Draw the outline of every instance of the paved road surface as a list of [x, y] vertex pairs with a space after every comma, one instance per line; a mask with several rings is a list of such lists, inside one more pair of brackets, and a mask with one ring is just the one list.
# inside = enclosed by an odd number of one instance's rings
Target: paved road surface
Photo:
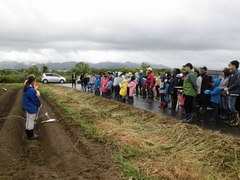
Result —
[[[240, 137], [240, 127], [230, 127], [229, 125], [223, 124], [225, 123], [221, 120], [220, 120], [217, 122], [210, 122], [209, 123], [208, 118], [211, 117], [211, 110], [209, 110], [207, 115], [203, 115], [193, 120], [195, 121], [190, 124], [196, 125], [206, 130], [218, 131], [225, 134], [231, 135], [235, 137]], [[180, 107], [178, 112], [173, 111], [168, 109], [168, 108], [163, 109], [159, 109], [158, 107], [159, 105], [159, 101], [157, 100], [155, 100], [151, 103], [146, 103], [146, 100], [141, 97], [134, 97], [134, 102], [133, 106], [141, 109], [154, 111], [156, 113], [163, 115], [163, 116], [175, 118], [175, 119], [180, 120], [184, 118], [184, 113], [183, 115], [184, 109]], [[55, 84], [57, 85], [69, 87], [71, 88], [72, 87], [70, 83], [65, 83], [67, 84]], [[77, 84], [77, 89], [80, 90], [80, 86], [81, 85]]]

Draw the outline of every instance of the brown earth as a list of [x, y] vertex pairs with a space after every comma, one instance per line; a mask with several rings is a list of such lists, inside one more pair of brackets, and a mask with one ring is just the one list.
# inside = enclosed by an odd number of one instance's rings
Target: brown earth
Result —
[[[69, 179], [73, 180], [78, 179], [87, 179], [96, 180], [107, 179], [111, 180], [118, 179], [123, 179], [122, 173], [112, 155], [108, 150], [107, 145], [101, 144], [96, 140], [86, 136], [78, 127], [73, 119], [64, 117], [60, 109], [43, 94], [42, 94], [40, 99], [43, 105], [38, 116], [43, 115], [37, 120], [38, 127], [33, 131], [40, 136], [38, 140], [28, 140], [25, 133], [25, 120], [20, 117], [13, 117], [6, 119], [1, 119], [1, 118], [13, 115], [25, 117], [25, 113], [22, 109], [22, 90], [16, 89], [9, 89], [8, 91], [0, 90], [0, 180], [1, 179]], [[51, 119], [54, 118], [58, 121], [51, 123], [46, 123], [42, 124], [41, 121], [49, 119], [44, 115], [47, 111]]]

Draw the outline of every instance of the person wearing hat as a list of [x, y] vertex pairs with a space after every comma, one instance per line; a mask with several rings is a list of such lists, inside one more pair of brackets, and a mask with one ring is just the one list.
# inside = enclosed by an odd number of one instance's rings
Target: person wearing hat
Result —
[[235, 106], [236, 104], [237, 97], [239, 97], [240, 93], [240, 71], [238, 70], [239, 66], [239, 62], [236, 60], [232, 60], [229, 65], [229, 69], [231, 70], [231, 74], [229, 79], [227, 87], [224, 88], [224, 90], [228, 96], [228, 107], [230, 111], [231, 117], [230, 121], [223, 121], [227, 124], [234, 127], [240, 125], [240, 119], [239, 112], [237, 111]]
[[207, 68], [206, 66], [202, 66], [201, 68], [200, 66], [200, 73], [202, 78], [201, 91], [201, 109], [202, 107], [200, 114], [206, 114], [207, 112], [207, 98], [205, 93], [203, 92], [208, 89], [209, 89], [210, 82], [209, 81], [209, 76], [207, 74]]
[[168, 93], [171, 97], [171, 107], [168, 109], [173, 110], [177, 109], [176, 108], [177, 102], [177, 89], [174, 87], [178, 85], [178, 77], [175, 75], [177, 75], [177, 71], [175, 70], [173, 70], [171, 74], [171, 78], [172, 77], [169, 81], [169, 84]]
[[193, 100], [197, 95], [198, 88], [196, 83], [197, 77], [196, 79], [196, 74], [193, 70], [192, 72], [193, 67], [191, 63], [187, 63], [187, 64], [182, 67], [184, 67], [186, 72], [186, 76], [184, 80], [183, 87], [184, 97], [185, 95], [184, 102], [184, 106], [185, 110], [186, 118], [182, 120], [183, 123], [187, 123], [192, 122], [193, 116]]
[[147, 77], [148, 81], [148, 89], [147, 87], [148, 91], [148, 101], [146, 102], [152, 102], [154, 97], [153, 90], [154, 84], [155, 86], [154, 80], [154, 76], [152, 72], [152, 68], [150, 66], [148, 69], [147, 67], [148, 75], [148, 79]]

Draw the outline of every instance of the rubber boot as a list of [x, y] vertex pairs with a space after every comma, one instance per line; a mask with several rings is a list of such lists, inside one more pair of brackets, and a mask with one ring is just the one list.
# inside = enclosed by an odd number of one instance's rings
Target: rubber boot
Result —
[[230, 119], [224, 121], [225, 124], [231, 124], [235, 122], [237, 117], [236, 118], [237, 114], [231, 114], [230, 117]]
[[223, 119], [224, 113], [224, 109], [222, 108], [220, 108], [220, 113], [219, 118], [222, 119]]
[[124, 98], [122, 98], [122, 103], [126, 103], [126, 99]]
[[223, 109], [223, 117], [222, 115], [221, 119], [227, 119], [228, 117], [228, 109]]
[[27, 135], [28, 139], [29, 137], [29, 130], [26, 129], [25, 131]]
[[203, 106], [202, 105], [202, 109], [200, 113], [202, 115], [206, 115], [207, 113], [207, 107]]
[[194, 110], [193, 117], [195, 118], [199, 116], [199, 107], [196, 107], [195, 105]]
[[235, 121], [229, 124], [231, 127], [236, 127], [240, 125], [240, 119], [239, 114], [236, 114], [235, 117]]
[[28, 139], [35, 139], [39, 137], [38, 135], [34, 134], [33, 130], [27, 130], [28, 132]]
[[192, 122], [193, 116], [193, 114], [187, 114], [185, 119], [182, 120], [182, 123], [188, 123]]

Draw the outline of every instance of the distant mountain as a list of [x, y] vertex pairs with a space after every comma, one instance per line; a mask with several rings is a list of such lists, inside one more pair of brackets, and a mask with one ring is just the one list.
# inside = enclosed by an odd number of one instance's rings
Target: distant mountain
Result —
[[[43, 64], [45, 64], [49, 69], [54, 70], [69, 70], [74, 67], [77, 62], [73, 61], [60, 63], [51, 63], [53, 62], [45, 63], [35, 63], [37, 64], [29, 63], [24, 63], [13, 61], [3, 61], [1, 62], [0, 63], [0, 69], [27, 69], [32, 66], [35, 65], [39, 68], [41, 69]], [[141, 64], [137, 63], [129, 62], [122, 63], [116, 62], [100, 62], [100, 63], [93, 64], [95, 63], [88, 63], [90, 67], [90, 68], [101, 69], [116, 69], [129, 68], [131, 69], [136, 68], [140, 68]], [[170, 68], [161, 64], [156, 64], [148, 63], [154, 68], [161, 69], [166, 68]]]

